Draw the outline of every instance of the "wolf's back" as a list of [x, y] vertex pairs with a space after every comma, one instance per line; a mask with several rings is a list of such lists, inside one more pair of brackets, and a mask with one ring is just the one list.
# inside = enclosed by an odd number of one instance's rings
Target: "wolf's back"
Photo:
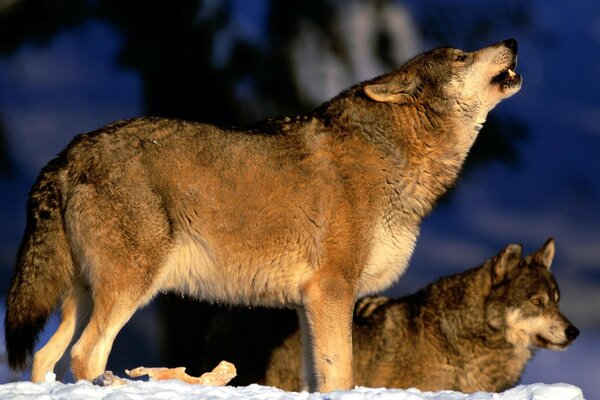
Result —
[[51, 161], [41, 172], [30, 193], [27, 205], [27, 219], [25, 232], [18, 251], [15, 271], [11, 283], [7, 298], [5, 322], [5, 337], [9, 366], [14, 369], [21, 369], [25, 367], [28, 358], [32, 353], [39, 334], [51, 313], [56, 307], [60, 299], [69, 288], [73, 271], [71, 255], [64, 228], [62, 208], [62, 193], [60, 175], [65, 163], [65, 152]]

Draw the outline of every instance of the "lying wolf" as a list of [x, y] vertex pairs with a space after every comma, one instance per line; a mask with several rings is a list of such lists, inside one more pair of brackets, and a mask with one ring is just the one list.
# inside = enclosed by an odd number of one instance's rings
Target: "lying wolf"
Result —
[[205, 124], [156, 118], [142, 118], [114, 123], [96, 131], [76, 137], [63, 152], [43, 169], [30, 193], [27, 210], [27, 223], [8, 297], [5, 329], [10, 367], [23, 368], [50, 313], [62, 304], [62, 321], [52, 338], [33, 358], [32, 380], [41, 381], [71, 346], [71, 364], [75, 379], [93, 379], [103, 372], [115, 337], [134, 312], [160, 292], [170, 290], [201, 299], [225, 303], [296, 307], [303, 331], [306, 378], [310, 389], [325, 391], [352, 387], [352, 312], [357, 297], [385, 289], [403, 274], [412, 253], [422, 218], [430, 211], [439, 197], [454, 183], [465, 158], [489, 112], [496, 104], [520, 90], [522, 78], [513, 71], [517, 56], [517, 41], [508, 40], [471, 53], [443, 47], [415, 57], [395, 72], [358, 84], [304, 116], [269, 120], [243, 129], [227, 129]]
[[[441, 279], [412, 295], [397, 299], [381, 297], [368, 297], [359, 301], [355, 309], [353, 334], [354, 348], [354, 378], [357, 385], [372, 387], [405, 388], [415, 387], [425, 391], [453, 390], [464, 392], [488, 391], [497, 392], [516, 384], [535, 347], [557, 350], [565, 349], [580, 333], [559, 310], [559, 290], [550, 270], [554, 252], [554, 242], [551, 238], [541, 249], [526, 257], [521, 257], [521, 246], [509, 245], [496, 256], [477, 268]], [[267, 366], [264, 384], [290, 390], [300, 390], [300, 335], [296, 331], [273, 350]]]

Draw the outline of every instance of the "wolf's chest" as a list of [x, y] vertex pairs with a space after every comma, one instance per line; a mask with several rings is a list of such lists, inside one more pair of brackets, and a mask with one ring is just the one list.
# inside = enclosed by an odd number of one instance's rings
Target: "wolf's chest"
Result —
[[374, 238], [366, 265], [362, 272], [359, 280], [358, 297], [384, 290], [393, 284], [405, 271], [413, 251], [418, 231], [404, 228], [397, 228], [392, 232], [380, 225], [375, 231]]

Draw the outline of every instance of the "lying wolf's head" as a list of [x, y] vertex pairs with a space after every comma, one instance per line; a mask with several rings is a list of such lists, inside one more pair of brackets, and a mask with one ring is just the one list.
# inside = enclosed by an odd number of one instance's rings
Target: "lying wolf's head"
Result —
[[492, 289], [487, 301], [486, 312], [489, 324], [496, 329], [503, 330], [508, 341], [517, 347], [540, 347], [555, 350], [563, 350], [578, 336], [579, 331], [559, 310], [559, 292], [557, 284], [549, 269], [554, 256], [554, 240], [550, 238], [540, 250], [526, 257], [521, 257], [521, 245], [509, 245], [497, 256], [491, 260], [490, 267]]
[[423, 101], [427, 106], [447, 114], [449, 108], [477, 119], [479, 123], [483, 123], [488, 112], [502, 100], [516, 93], [521, 87], [522, 79], [514, 70], [517, 60], [517, 43], [513, 38], [476, 51], [468, 52], [452, 48], [438, 48], [414, 57], [397, 71], [377, 78], [364, 84], [363, 91], [370, 98], [375, 101], [404, 104]]

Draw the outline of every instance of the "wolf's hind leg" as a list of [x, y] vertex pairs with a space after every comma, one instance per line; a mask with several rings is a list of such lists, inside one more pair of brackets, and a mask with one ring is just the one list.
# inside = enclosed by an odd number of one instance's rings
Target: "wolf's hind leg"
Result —
[[70, 198], [71, 207], [65, 212], [66, 226], [75, 260], [80, 267], [80, 275], [88, 286], [91, 294], [92, 313], [79, 339], [71, 348], [72, 370], [75, 379], [93, 380], [105, 371], [107, 360], [117, 334], [139, 307], [147, 303], [160, 288], [154, 286], [158, 277], [165, 258], [171, 248], [172, 228], [163, 208], [161, 199], [145, 182], [144, 174], [140, 172], [143, 167], [132, 161], [131, 171], [118, 171], [93, 185], [79, 185]]
[[[66, 351], [73, 343], [82, 327], [89, 317], [89, 295], [86, 295], [83, 290], [73, 289], [65, 296], [62, 306], [61, 313], [61, 321], [56, 331], [50, 339], [34, 356], [32, 370], [32, 382], [43, 382], [46, 373], [54, 371], [56, 364], [64, 359], [68, 362], [68, 354]], [[58, 371], [55, 371], [59, 380], [63, 377], [66, 370], [64, 361], [57, 366]]]
[[141, 285], [137, 285], [129, 290], [121, 292], [109, 286], [97, 288], [93, 296], [93, 310], [88, 323], [80, 337], [71, 350], [72, 370], [75, 380], [83, 379], [93, 380], [104, 372], [113, 343], [118, 333], [131, 317], [146, 297], [144, 291], [139, 289]]

